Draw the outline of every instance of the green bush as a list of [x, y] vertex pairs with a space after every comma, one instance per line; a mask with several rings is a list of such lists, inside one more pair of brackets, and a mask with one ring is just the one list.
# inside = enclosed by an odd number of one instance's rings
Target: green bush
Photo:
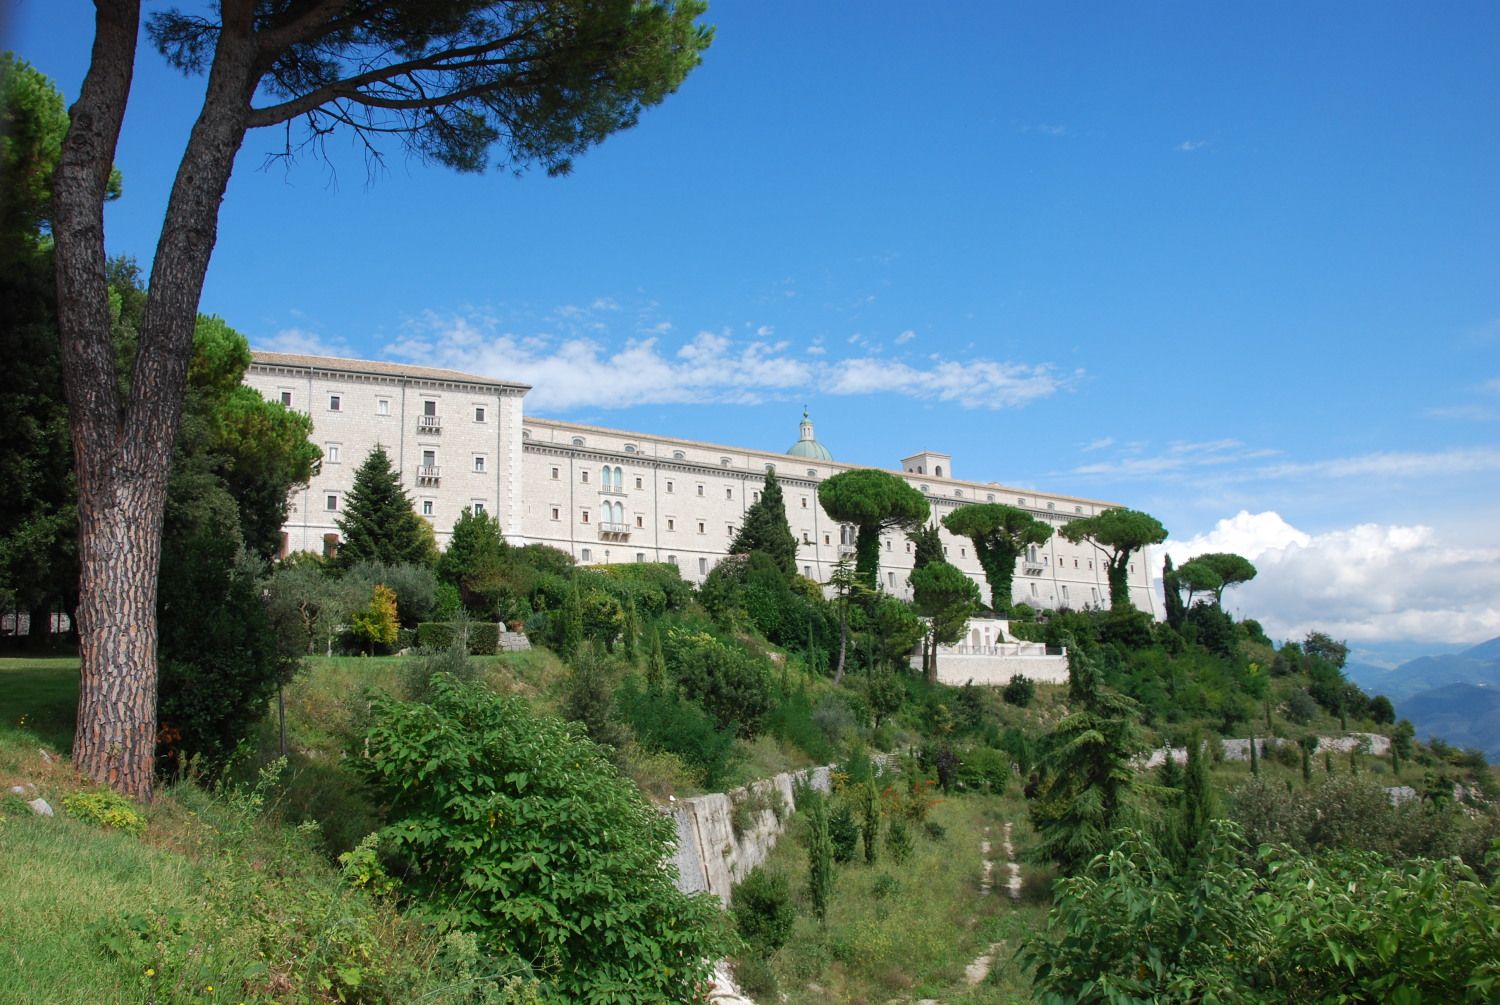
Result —
[[667, 668], [684, 695], [700, 703], [721, 730], [733, 727], [739, 735], [749, 739], [759, 734], [763, 721], [773, 702], [773, 680], [768, 661], [704, 632], [691, 632], [672, 628], [663, 639]]
[[1002, 692], [1002, 698], [1008, 704], [1022, 708], [1029, 707], [1035, 696], [1035, 683], [1030, 679], [1019, 674], [1012, 676]]
[[1182, 871], [1139, 832], [1122, 835], [1080, 875], [1058, 881], [1044, 931], [1024, 947], [1022, 960], [1033, 972], [1040, 999], [1072, 1002], [1173, 1001], [1457, 1003], [1489, 1003], [1500, 980], [1500, 888], [1483, 886], [1470, 869], [1453, 862], [1414, 861], [1396, 868], [1366, 854], [1305, 856], [1285, 848], [1263, 847], [1254, 868], [1239, 864], [1245, 850], [1237, 830], [1221, 821], [1200, 848], [1200, 866]]
[[[499, 635], [505, 626], [496, 623], [472, 621], [467, 623], [468, 655], [485, 656], [495, 655], [499, 652], [498, 643]], [[456, 622], [421, 622], [416, 629], [416, 645], [424, 649], [445, 650], [451, 646], [457, 629]]]
[[63, 798], [63, 807], [71, 816], [107, 828], [121, 830], [131, 834], [139, 834], [145, 831], [147, 823], [145, 818], [128, 798], [107, 789], [69, 794]]
[[740, 936], [753, 947], [768, 954], [776, 952], [790, 938], [797, 915], [789, 885], [784, 875], [761, 868], [756, 868], [734, 888], [731, 900], [731, 913]]
[[728, 946], [713, 897], [680, 893], [662, 862], [669, 857], [675, 830], [670, 820], [644, 801], [635, 786], [616, 772], [597, 746], [557, 719], [536, 716], [522, 700], [441, 675], [433, 679], [431, 703], [401, 702], [383, 695], [373, 698], [365, 769], [388, 808], [390, 822], [381, 832], [381, 843], [399, 865], [405, 889], [490, 945], [507, 947], [524, 959], [556, 961], [551, 987], [564, 1000], [617, 1005], [689, 1000]]
[[853, 808], [847, 799], [837, 799], [833, 804], [829, 814], [829, 833], [834, 861], [841, 864], [852, 862], [856, 856], [860, 834], [860, 827]]
[[913, 842], [907, 821], [903, 816], [892, 816], [888, 823], [885, 837], [887, 850], [893, 861], [899, 865], [904, 863], [909, 859], [913, 849]]
[[740, 757], [732, 731], [717, 729], [711, 718], [698, 706], [674, 693], [653, 692], [642, 686], [636, 678], [628, 676], [617, 691], [616, 702], [620, 717], [631, 727], [640, 745], [649, 751], [669, 753], [678, 757], [695, 771], [704, 787], [711, 790], [720, 787]]

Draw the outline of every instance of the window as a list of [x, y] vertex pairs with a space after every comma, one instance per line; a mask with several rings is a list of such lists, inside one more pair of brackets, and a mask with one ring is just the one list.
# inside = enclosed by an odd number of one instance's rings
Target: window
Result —
[[592, 560], [591, 549], [587, 548], [582, 548], [580, 554], [581, 561], [588, 562]]
[[325, 510], [330, 511], [337, 511], [338, 507], [338, 496], [335, 494], [327, 494], [325, 497]]
[[759, 502], [761, 497], [761, 493], [757, 490], [752, 492], [752, 502]]
[[624, 447], [624, 452], [633, 454], [637, 452], [637, 448], [636, 445], [627, 443]]
[[732, 488], [725, 488], [725, 496], [726, 500], [732, 500], [733, 496], [733, 492]]
[[341, 453], [339, 444], [330, 443], [325, 445], [324, 454], [324, 463], [335, 464], [340, 463], [341, 459], [340, 455]]
[[700, 576], [707, 574], [707, 559], [701, 556], [698, 560], [698, 567]]
[[680, 450], [674, 450], [672, 455], [674, 459], [680, 460], [685, 459], [685, 455], [684, 451]]
[[1075, 507], [1075, 513], [1080, 514], [1084, 512], [1083, 508], [1080, 504]]
[[635, 561], [638, 563], [643, 563], [646, 561], [644, 552], [637, 552]]
[[422, 403], [423, 405], [423, 415], [427, 417], [435, 417], [437, 414], [437, 403], [435, 399], [424, 399]]
[[697, 490], [697, 494], [700, 498], [705, 495], [705, 487], [701, 482], [696, 486]]
[[800, 501], [802, 509], [808, 509], [808, 500], [806, 496], [802, 496]]
[[922, 484], [920, 487], [920, 491], [924, 494], [930, 493], [930, 486], [926, 484]]
[[587, 525], [590, 521], [590, 515], [589, 511], [585, 509], [581, 511], [581, 522]]
[[824, 542], [823, 542], [825, 546], [831, 544], [831, 538], [829, 534], [825, 534], [824, 537]]
[[560, 519], [560, 507], [555, 506], [550, 508], [550, 518], [555, 521]]
[[434, 515], [434, 501], [430, 499], [422, 499], [422, 515], [425, 517], [430, 517]]
[[637, 514], [635, 518], [635, 526], [638, 528], [643, 528], [643, 515]]
[[894, 589], [896, 584], [895, 581], [895, 574], [892, 570], [892, 572], [888, 572], [888, 582], [890, 587]]
[[283, 406], [290, 408], [293, 402], [293, 393], [289, 390], [282, 390], [280, 393], [280, 399]]
[[474, 455], [473, 460], [473, 471], [476, 473], [484, 473], [486, 469], [486, 460], [485, 455]]
[[963, 495], [962, 489], [955, 489], [954, 492], [955, 497], [961, 498]]
[[727, 536], [733, 540], [735, 533], [735, 527], [732, 525], [727, 525]]
[[560, 477], [560, 469], [555, 466], [551, 468], [551, 478], [554, 480], [558, 480]]
[[1033, 582], [1029, 584], [1030, 586], [1030, 594], [1032, 598], [1038, 597], [1038, 587], [1037, 583]]
[[336, 557], [339, 543], [339, 536], [335, 533], [328, 533], [323, 536], [323, 556], [330, 559]]
[[961, 547], [960, 552], [960, 558], [966, 558], [966, 547]]
[[776, 470], [776, 467], [774, 463], [769, 463], [769, 462], [765, 464], [765, 471], [772, 472]]
[[935, 465], [934, 472], [936, 477], [943, 477], [943, 469], [941, 465]]
[[669, 531], [675, 531], [675, 518], [667, 518], [666, 523], [666, 529]]
[[1066, 603], [1069, 599], [1069, 589], [1067, 585], [1061, 585], [1061, 599]]
[[378, 398], [376, 402], [376, 407], [377, 415], [382, 416], [388, 416], [390, 413], [390, 400], [386, 398]]
[[1099, 598], [1098, 589], [1091, 586], [1091, 594], [1093, 604], [1098, 604]]
[[993, 493], [989, 493], [987, 496], [987, 502], [993, 503], [995, 501], [995, 497]]
[[807, 473], [808, 477], [816, 478], [817, 474], [816, 469], [807, 469]]
[[480, 500], [473, 500], [471, 508], [474, 514], [478, 515], [482, 515], [486, 513], [486, 505], [484, 501]]
[[666, 488], [665, 487], [666, 492], [670, 494], [674, 492], [674, 482], [671, 480], [667, 480], [665, 484]]
[[612, 469], [606, 464], [601, 470], [601, 481], [602, 491], [609, 492], [612, 487]]
[[474, 413], [474, 418], [476, 423], [482, 423], [486, 422], [486, 410], [484, 406], [475, 406]]
[[643, 479], [638, 476], [635, 479], [635, 488], [639, 490], [643, 488]]
[[667, 557], [668, 564], [675, 566], [677, 565], [677, 556], [670, 554]]
[[585, 469], [580, 471], [580, 478], [582, 483], [589, 483], [589, 471]]
[[890, 539], [886, 539], [884, 543], [885, 543], [886, 551], [889, 552], [892, 550], [892, 542]]
[[1025, 506], [1025, 499], [1018, 497], [1016, 503], [1019, 506]]
[[329, 395], [329, 410], [336, 412], [341, 410], [341, 395]]
[[722, 457], [721, 455], [720, 462], [721, 466], [726, 467], [730, 466], [732, 460], [728, 457]]
[[1073, 560], [1073, 566], [1075, 569], [1078, 568], [1078, 561], [1075, 557]]
[[585, 445], [584, 437], [578, 436], [574, 436], [571, 440], [571, 445], [577, 447], [581, 447]]
[[808, 565], [804, 565], [802, 568], [804, 577], [811, 578], [811, 567]]
[[911, 545], [909, 541], [906, 544], [905, 549], [907, 554], [911, 554]]
[[704, 534], [706, 531], [706, 526], [704, 521], [698, 521], [697, 525], [699, 534]]

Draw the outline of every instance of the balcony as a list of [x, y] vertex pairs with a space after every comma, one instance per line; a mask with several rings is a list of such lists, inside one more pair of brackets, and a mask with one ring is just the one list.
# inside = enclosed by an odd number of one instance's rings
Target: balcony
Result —
[[600, 540], [628, 540], [631, 528], [626, 523], [608, 522], [602, 522], [598, 524]]
[[857, 546], [853, 544], [839, 543], [837, 554], [841, 557], [855, 556], [857, 552]]
[[427, 465], [417, 467], [417, 485], [435, 485], [439, 484], [440, 478], [440, 467], [433, 465]]
[[1026, 575], [1040, 575], [1044, 570], [1044, 564], [1038, 560], [1027, 558], [1022, 561], [1023, 573]]
[[622, 489], [610, 487], [599, 489], [599, 495], [607, 497], [624, 497], [627, 493]]
[[424, 415], [418, 416], [418, 432], [423, 433], [436, 434], [441, 432], [441, 417], [437, 415]]

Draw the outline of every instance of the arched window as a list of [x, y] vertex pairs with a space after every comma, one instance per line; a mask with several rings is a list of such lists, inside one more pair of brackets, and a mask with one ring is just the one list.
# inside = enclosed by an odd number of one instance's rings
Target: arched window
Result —
[[576, 447], [584, 446], [585, 442], [583, 437], [579, 436], [574, 436], [571, 440], [571, 444]]
[[672, 455], [674, 459], [680, 460], [685, 459], [685, 452], [681, 450], [674, 450]]
[[612, 470], [608, 465], [602, 467], [601, 472], [601, 486], [602, 490], [607, 492], [611, 490], [612, 486]]
[[614, 469], [614, 484], [617, 491], [624, 491], [623, 471], [621, 467], [617, 466]]
[[615, 502], [613, 509], [614, 522], [618, 525], [623, 526], [625, 521], [625, 517], [623, 503]]
[[935, 465], [934, 471], [935, 477], [943, 477], [943, 469], [941, 465]]

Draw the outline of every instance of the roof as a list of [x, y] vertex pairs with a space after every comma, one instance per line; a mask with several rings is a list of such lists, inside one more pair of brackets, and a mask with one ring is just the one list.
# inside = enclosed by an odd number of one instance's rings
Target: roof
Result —
[[252, 364], [345, 373], [375, 375], [416, 380], [427, 380], [474, 384], [511, 389], [530, 390], [530, 385], [452, 370], [395, 363], [287, 353], [252, 351]]
[[822, 461], [833, 461], [832, 456], [828, 449], [815, 439], [801, 439], [786, 451], [787, 455]]

